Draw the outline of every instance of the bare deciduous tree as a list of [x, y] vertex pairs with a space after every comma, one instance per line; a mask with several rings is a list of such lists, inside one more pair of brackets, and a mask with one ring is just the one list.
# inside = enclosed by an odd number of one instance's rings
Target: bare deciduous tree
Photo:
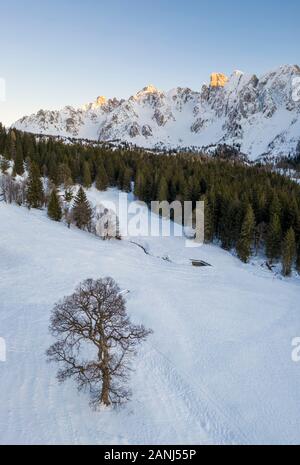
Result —
[[8, 174], [3, 174], [5, 175], [0, 176], [0, 199], [5, 201], [6, 203], [10, 203], [15, 202], [20, 205], [25, 202], [26, 194], [26, 184], [24, 180], [16, 181], [12, 176]]
[[81, 283], [72, 295], [66, 297], [54, 307], [51, 319], [50, 331], [58, 340], [47, 350], [48, 360], [62, 363], [57, 376], [60, 382], [72, 377], [77, 381], [79, 389], [89, 389], [91, 396], [91, 403], [95, 405], [101, 404], [106, 405], [123, 403], [130, 398], [130, 391], [126, 385], [131, 367], [131, 356], [135, 353], [137, 345], [143, 341], [152, 331], [141, 325], [133, 325], [126, 313], [125, 300], [116, 282], [111, 277], [96, 280], [88, 279]]

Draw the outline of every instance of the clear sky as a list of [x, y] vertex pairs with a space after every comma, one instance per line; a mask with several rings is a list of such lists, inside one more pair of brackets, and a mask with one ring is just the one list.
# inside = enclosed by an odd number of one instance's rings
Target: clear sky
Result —
[[41, 108], [58, 109], [68, 104], [77, 105], [95, 100], [98, 95], [128, 97], [150, 83], [161, 89], [166, 90], [178, 86], [187, 86], [197, 90], [208, 80], [211, 72], [218, 71], [230, 74], [234, 69], [259, 74], [284, 64], [300, 64], [300, 0], [239, 0], [180, 0], [45, 0], [2, 0], [0, 4], [0, 77], [6, 81], [6, 102], [0, 102], [0, 121], [9, 124], [19, 117], [36, 111]]

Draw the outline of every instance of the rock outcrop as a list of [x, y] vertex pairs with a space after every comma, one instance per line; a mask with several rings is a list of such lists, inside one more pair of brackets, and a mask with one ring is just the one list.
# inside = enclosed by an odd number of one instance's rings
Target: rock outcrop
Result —
[[228, 78], [225, 74], [221, 73], [212, 73], [210, 77], [210, 86], [213, 87], [224, 87], [227, 81], [228, 83]]
[[96, 102], [97, 105], [100, 106], [104, 105], [106, 103], [107, 99], [103, 96], [98, 96]]

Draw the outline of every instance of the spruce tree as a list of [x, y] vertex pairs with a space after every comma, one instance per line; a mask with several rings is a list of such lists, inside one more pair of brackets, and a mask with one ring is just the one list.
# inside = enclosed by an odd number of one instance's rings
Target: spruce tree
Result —
[[237, 245], [237, 253], [240, 259], [244, 262], [247, 263], [251, 254], [251, 247], [253, 242], [255, 223], [255, 219], [254, 215], [253, 210], [250, 203], [247, 208], [243, 223], [242, 224], [240, 236]]
[[223, 249], [230, 250], [235, 244], [233, 234], [233, 228], [235, 224], [236, 216], [236, 212], [234, 206], [234, 201], [231, 195], [225, 190], [223, 199], [220, 204], [219, 230], [219, 237], [221, 241], [221, 245]]
[[78, 228], [83, 229], [87, 228], [90, 231], [90, 227], [92, 218], [92, 209], [84, 191], [82, 187], [80, 187], [78, 192], [74, 200], [74, 205], [72, 211], [72, 215], [75, 223]]
[[204, 239], [207, 244], [213, 240], [214, 231], [213, 228], [213, 222], [212, 209], [209, 201], [206, 195], [203, 195], [201, 199], [204, 203]]
[[72, 175], [71, 170], [67, 164], [65, 163], [60, 163], [58, 167], [57, 174], [58, 175], [57, 178], [59, 184], [63, 184], [65, 188], [66, 187], [71, 186], [73, 183]]
[[92, 181], [90, 169], [88, 162], [85, 161], [83, 167], [83, 185], [86, 189], [87, 188], [91, 187], [92, 183]]
[[269, 210], [270, 212], [270, 221], [274, 215], [278, 215], [279, 219], [280, 218], [281, 212], [281, 206], [277, 193], [274, 193], [273, 196], [270, 206]]
[[270, 223], [268, 227], [268, 231], [266, 241], [266, 254], [272, 264], [272, 261], [280, 256], [281, 248], [281, 242], [282, 234], [281, 225], [279, 217], [276, 212], [272, 217]]
[[142, 195], [141, 200], [143, 200], [149, 205], [155, 196], [155, 192], [153, 190], [154, 184], [154, 180], [150, 172], [146, 169], [145, 173], [144, 182], [144, 187], [142, 192], [143, 196]]
[[127, 167], [127, 169], [126, 167], [123, 174], [122, 185], [122, 189], [123, 191], [128, 193], [131, 192], [131, 180], [132, 174], [131, 169]]
[[109, 182], [109, 186], [110, 184], [111, 186], [115, 184], [115, 169], [112, 158], [111, 156], [107, 156], [105, 162], [105, 170], [107, 174]]
[[168, 201], [169, 197], [169, 193], [168, 184], [164, 176], [162, 176], [159, 183], [158, 190], [158, 201], [160, 202], [164, 201]]
[[24, 163], [23, 156], [22, 147], [20, 143], [17, 143], [16, 147], [16, 151], [15, 155], [14, 164], [13, 174], [22, 176], [24, 173]]
[[134, 195], [141, 200], [145, 200], [144, 192], [145, 188], [145, 179], [142, 170], [139, 170], [136, 176], [134, 187]]
[[7, 143], [6, 153], [8, 158], [11, 159], [15, 160], [16, 154], [16, 141], [17, 135], [16, 137], [16, 132], [14, 129], [9, 132], [9, 135]]
[[48, 165], [48, 176], [52, 182], [56, 185], [59, 185], [59, 178], [58, 165], [56, 159], [55, 154], [51, 154], [51, 156]]
[[6, 173], [10, 166], [10, 164], [8, 160], [4, 157], [0, 159], [0, 169], [4, 175]]
[[283, 242], [282, 253], [282, 273], [284, 276], [288, 276], [291, 274], [292, 266], [295, 257], [296, 251], [296, 247], [295, 234], [293, 228], [289, 228], [286, 234]]
[[58, 194], [56, 188], [54, 188], [51, 193], [48, 205], [48, 215], [52, 220], [57, 221], [61, 221], [62, 215], [62, 211], [60, 203]]
[[102, 191], [106, 190], [109, 184], [109, 180], [106, 171], [102, 162], [100, 164], [100, 161], [97, 165], [97, 172], [95, 181], [95, 185], [98, 190]]
[[39, 168], [35, 162], [32, 162], [30, 165], [29, 174], [27, 182], [26, 195], [26, 201], [29, 208], [38, 208], [42, 207], [44, 200], [44, 192], [42, 182], [40, 177], [40, 173]]
[[188, 187], [186, 179], [182, 176], [179, 180], [178, 187], [177, 199], [183, 202], [186, 200], [188, 200]]

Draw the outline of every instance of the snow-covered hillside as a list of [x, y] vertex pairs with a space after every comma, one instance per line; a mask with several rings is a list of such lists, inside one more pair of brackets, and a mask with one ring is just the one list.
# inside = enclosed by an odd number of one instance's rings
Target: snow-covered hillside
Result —
[[[121, 241], [104, 241], [88, 233], [50, 221], [43, 212], [0, 203], [0, 336], [6, 339], [8, 361], [0, 363], [0, 443], [76, 443], [134, 444], [177, 443], [300, 443], [300, 420], [297, 407], [300, 401], [299, 379], [300, 365], [291, 361], [291, 339], [300, 334], [299, 296], [300, 286], [297, 279], [280, 279], [261, 267], [245, 265], [228, 253], [213, 245], [191, 248], [184, 247], [184, 238], [134, 238], [149, 251], [149, 256], [127, 238]], [[154, 333], [143, 346], [136, 360], [136, 369], [131, 378], [133, 400], [121, 411], [104, 410], [96, 412], [90, 409], [87, 395], [78, 392], [72, 380], [60, 386], [55, 378], [57, 367], [46, 363], [45, 351], [52, 341], [48, 331], [50, 311], [56, 301], [73, 290], [80, 281], [89, 277], [102, 277], [108, 275], [116, 279], [122, 288], [130, 290], [127, 296], [128, 310], [133, 321], [154, 329]], [[92, 189], [87, 193], [93, 202], [106, 202], [117, 197], [116, 189], [101, 194]], [[195, 268], [190, 265], [189, 258], [201, 258], [210, 263], [211, 267]], [[170, 261], [161, 259], [167, 255]]]
[[67, 136], [105, 141], [118, 139], [151, 148], [163, 145], [169, 147], [207, 147], [213, 145], [224, 144], [235, 146], [252, 159], [265, 155], [279, 156], [284, 155], [294, 155], [300, 151], [300, 105], [299, 90], [300, 68], [295, 65], [285, 65], [262, 76], [248, 75], [236, 70], [227, 81], [225, 76], [219, 80], [211, 79], [211, 85], [205, 85], [197, 91], [186, 88], [175, 88], [165, 93], [149, 85], [127, 100], [108, 99], [99, 96], [97, 101], [79, 108], [68, 106], [59, 111], [51, 111], [41, 110], [35, 114], [21, 118], [13, 125], [18, 129], [35, 133]]

